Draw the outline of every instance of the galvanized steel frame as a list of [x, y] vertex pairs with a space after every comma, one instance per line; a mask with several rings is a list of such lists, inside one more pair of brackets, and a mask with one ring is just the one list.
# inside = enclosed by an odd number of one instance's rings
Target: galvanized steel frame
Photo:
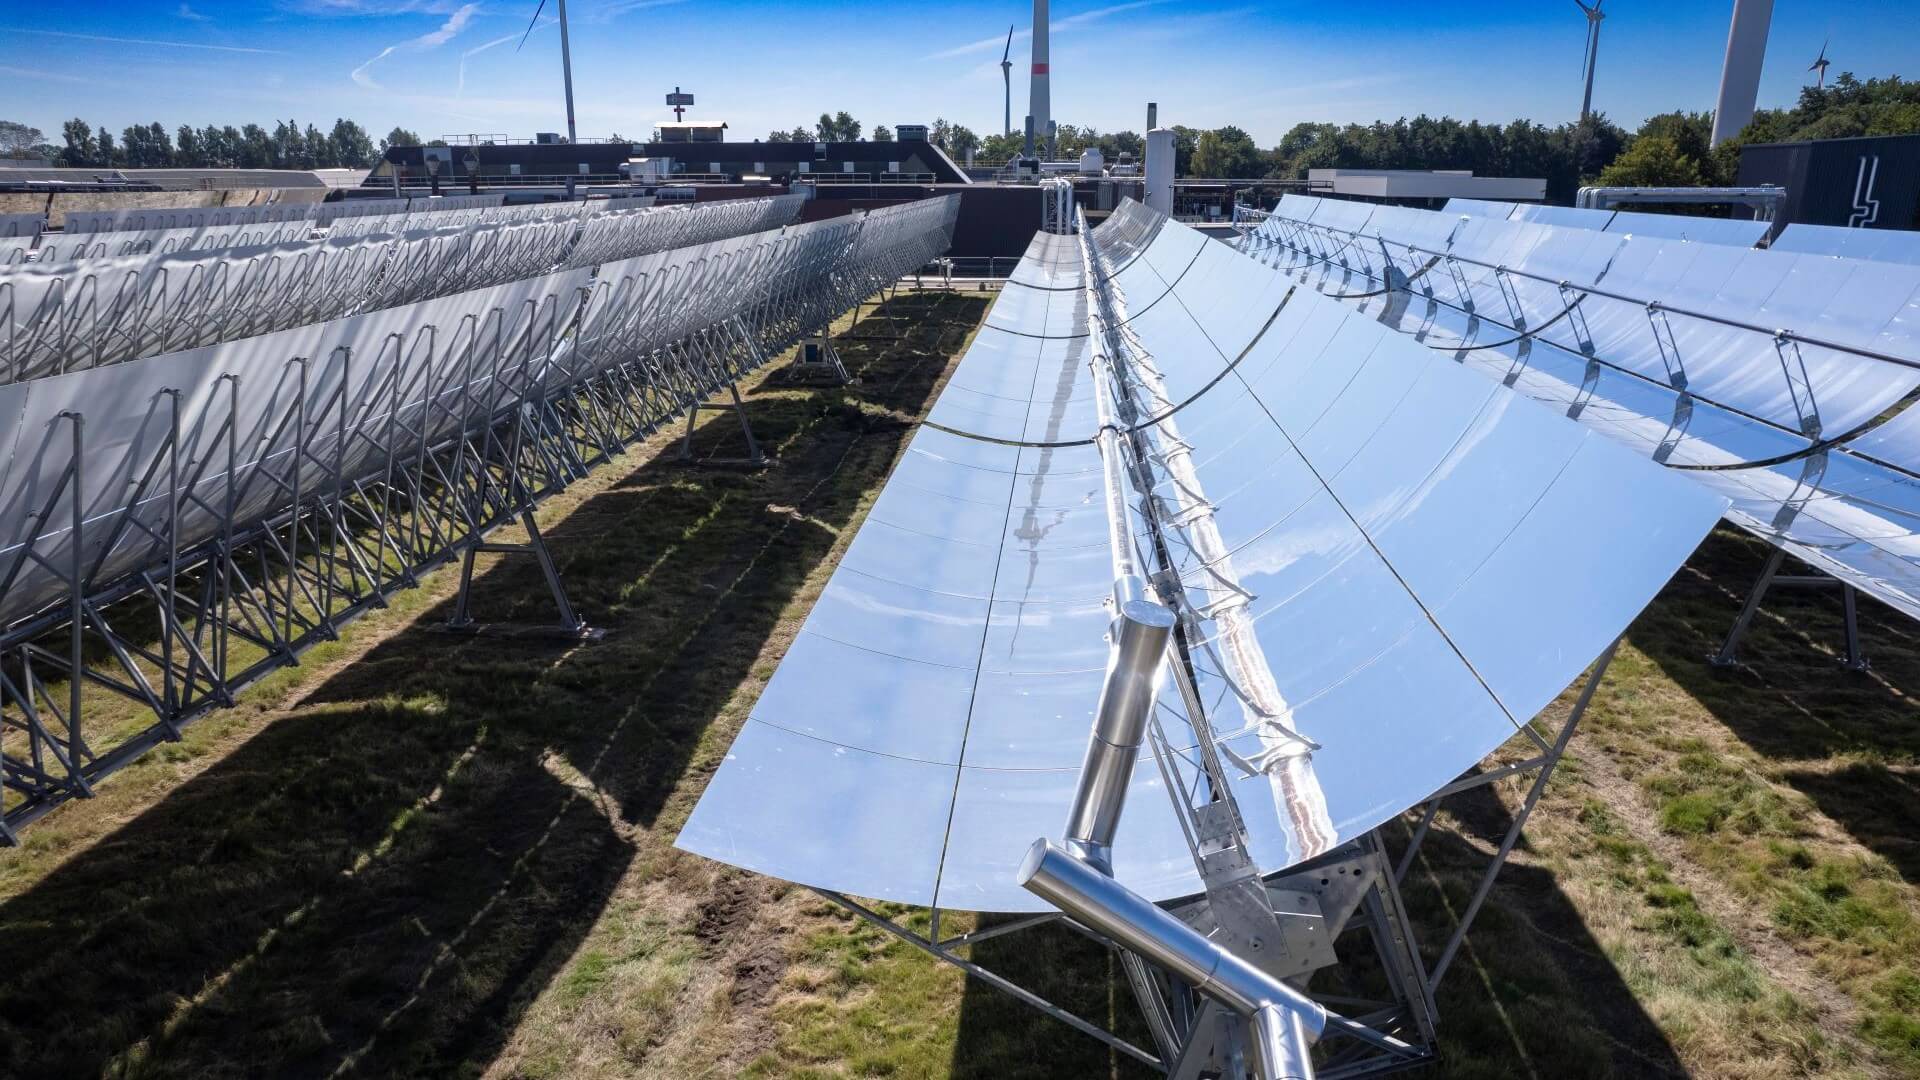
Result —
[[[0, 565], [0, 599], [30, 563], [58, 578], [66, 599], [0, 629], [0, 790], [17, 799], [0, 814], [0, 845], [18, 843], [18, 831], [134, 760], [270, 671], [296, 662], [299, 654], [432, 568], [485, 545], [490, 532], [527, 516], [532, 507], [852, 307], [854, 301], [937, 256], [948, 244], [956, 208], [949, 197], [764, 236], [735, 255], [663, 266], [651, 274], [618, 263], [575, 298], [529, 301], [525, 311], [494, 310], [459, 327], [419, 326], [410, 343], [399, 334], [366, 346], [394, 360], [381, 388], [394, 405], [382, 416], [350, 415], [344, 389], [310, 401], [305, 379], [311, 358], [289, 358], [282, 372], [299, 390], [264, 426], [265, 442], [243, 452], [234, 419], [241, 374], [220, 377], [227, 396], [186, 417], [178, 391], [166, 391], [169, 433], [137, 473], [127, 505], [160, 501], [166, 510], [157, 525], [124, 514], [111, 524], [103, 553], [137, 542], [147, 550], [140, 570], [109, 577], [80, 559], [87, 542], [64, 544], [75, 556], [64, 566], [53, 559], [64, 538], [84, 541], [90, 528], [79, 497], [87, 447], [83, 411], [62, 413], [75, 453], [42, 502], [28, 540]], [[154, 723], [110, 747], [93, 746], [83, 728], [87, 685], [148, 708]], [[258, 520], [238, 520], [235, 509], [257, 489], [272, 490], [284, 508]], [[350, 444], [375, 448], [382, 467], [353, 476], [341, 469]], [[181, 432], [205, 425], [214, 451], [182, 461]], [[181, 522], [190, 515], [220, 522], [214, 538], [184, 544]], [[208, 472], [237, 478], [213, 506], [195, 489]], [[155, 634], [121, 632], [122, 615], [137, 607], [158, 624]], [[436, 355], [457, 357], [444, 386], [421, 387]], [[399, 405], [419, 389], [425, 408], [410, 417]], [[353, 365], [351, 347], [327, 359]], [[436, 426], [458, 434], [429, 443]]]

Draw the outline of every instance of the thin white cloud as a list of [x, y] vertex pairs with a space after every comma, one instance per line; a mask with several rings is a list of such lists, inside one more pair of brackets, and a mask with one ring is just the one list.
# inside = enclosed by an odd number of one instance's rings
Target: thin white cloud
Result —
[[202, 13], [194, 11], [189, 4], [182, 2], [178, 10], [177, 17], [194, 22], [205, 23], [213, 21], [211, 17]]
[[131, 38], [24, 28], [0, 27], [0, 32], [28, 34], [107, 43], [140, 45], [252, 54], [284, 55], [282, 50]]
[[451, 0], [295, 0], [284, 5], [285, 9], [300, 14], [326, 17], [331, 16], [355, 17], [362, 16], [388, 17], [398, 15], [420, 14], [451, 15], [461, 6]]
[[611, 0], [589, 10], [588, 21], [601, 22], [611, 20], [638, 10], [680, 4], [687, 0]]
[[29, 79], [59, 82], [73, 84], [97, 84], [97, 79], [66, 74], [55, 71], [30, 69], [4, 65], [0, 65], [0, 75]]
[[[467, 60], [477, 54], [522, 38], [523, 34], [508, 34], [463, 51], [460, 56], [458, 68], [455, 97], [457, 99], [463, 96]], [[539, 29], [552, 24], [557, 20], [543, 19], [539, 26], [533, 29]]]
[[428, 51], [443, 45], [461, 32], [479, 9], [479, 3], [466, 3], [454, 11], [440, 27], [433, 31], [389, 46], [350, 72], [351, 80], [364, 88], [376, 90], [384, 89], [371, 77], [370, 70], [375, 64], [399, 51]]
[[[1049, 24], [1051, 33], [1097, 21], [1128, 11], [1161, 4], [1167, 0], [1129, 0], [1131, 1], [1052, 20]], [[927, 55], [924, 59], [946, 59], [1007, 46], [1008, 37], [1004, 34], [977, 40]], [[1014, 32], [1013, 37], [1017, 42], [1031, 39], [1031, 27]]]

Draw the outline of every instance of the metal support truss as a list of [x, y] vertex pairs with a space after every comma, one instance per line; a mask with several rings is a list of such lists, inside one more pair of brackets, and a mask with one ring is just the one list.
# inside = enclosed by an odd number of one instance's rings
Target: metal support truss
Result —
[[[1318, 949], [1297, 949], [1303, 967], [1290, 981], [1327, 1008], [1342, 1011], [1327, 1028], [1314, 1074], [1319, 1080], [1351, 1080], [1403, 1070], [1435, 1059], [1439, 988], [1547, 786], [1617, 650], [1617, 639], [1595, 660], [1567, 716], [1550, 740], [1530, 725], [1523, 730], [1535, 750], [1525, 758], [1467, 776], [1437, 791], [1414, 810], [1411, 833], [1396, 862], [1389, 858], [1387, 829], [1376, 830], [1307, 862], [1260, 880], [1283, 930], [1295, 942], [1317, 936], [1324, 944]], [[851, 898], [830, 891], [813, 890], [875, 926], [991, 987], [1178, 1080], [1249, 1075], [1237, 1015], [1075, 919], [1056, 913], [1023, 917], [988, 929], [942, 938], [939, 934], [940, 911], [934, 911], [931, 935], [918, 934]], [[1153, 1053], [982, 966], [963, 953], [968, 945], [1054, 923], [1063, 925], [1116, 952], [1159, 1052]], [[1527, 792], [1464, 907], [1450, 914], [1455, 925], [1430, 965], [1420, 947], [1401, 891], [1445, 800], [1507, 779], [1531, 775]], [[1385, 997], [1363, 997], [1315, 991], [1306, 981], [1316, 971], [1334, 969], [1340, 954], [1357, 948], [1373, 951]], [[1170, 906], [1182, 920], [1202, 926], [1206, 898]]]
[[[858, 299], [945, 249], [955, 206], [946, 198], [693, 250], [676, 263], [604, 266], [589, 290], [552, 289], [510, 307], [473, 305], [455, 324], [438, 325], [424, 306], [418, 323], [386, 321], [325, 355], [273, 361], [252, 350], [192, 397], [171, 387], [155, 392], [138, 453], [112, 442], [99, 455], [113, 462], [111, 495], [89, 468], [92, 427], [80, 406], [63, 411], [37, 438], [48, 467], [16, 539], [0, 555], [0, 843], [16, 843], [20, 830], [127, 764], [268, 673], [438, 566], [486, 551], [532, 551], [571, 634], [581, 627], [531, 515], [532, 507], [842, 314]], [[132, 701], [153, 715], [149, 726], [106, 744], [85, 725], [90, 700], [101, 695]], [[487, 537], [513, 522], [530, 527], [528, 546], [491, 543]], [[455, 619], [468, 613], [464, 579]]]
[[1724, 668], [1739, 666], [1738, 645], [1751, 623], [1768, 591], [1776, 586], [1840, 588], [1842, 596], [1846, 655], [1841, 662], [1849, 671], [1864, 671], [1870, 669], [1870, 661], [1864, 654], [1858, 629], [1857, 590], [1849, 583], [1824, 574], [1782, 575], [1778, 573], [1786, 554], [1783, 549], [1775, 547], [1770, 550], [1769, 556], [1748, 594], [1720, 649], [1708, 658], [1713, 667]]
[[793, 361], [782, 375], [782, 382], [793, 385], [831, 386], [848, 385], [854, 380], [845, 366], [830, 328], [826, 328], [802, 342]]

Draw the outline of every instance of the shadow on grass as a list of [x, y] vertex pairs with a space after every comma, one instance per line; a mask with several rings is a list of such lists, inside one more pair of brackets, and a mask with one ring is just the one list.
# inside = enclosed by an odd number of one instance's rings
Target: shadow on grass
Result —
[[[983, 1080], [1017, 1077], [1110, 1077], [1123, 1080], [1161, 1075], [1145, 1065], [979, 981], [967, 979], [961, 1006], [951, 1072], [955, 1080]], [[1111, 952], [1077, 932], [1055, 923], [986, 940], [972, 947], [972, 960], [1060, 1007], [1117, 1034], [1151, 1053], [1155, 1049], [1116, 957]], [[1008, 920], [998, 917], [982, 917], [981, 930]]]
[[[1426, 1075], [1453, 1077], [1601, 1077], [1684, 1076], [1688, 1074], [1672, 1045], [1547, 868], [1512, 859], [1502, 870], [1437, 992], [1440, 1058]], [[1402, 888], [1427, 965], [1435, 964], [1456, 924], [1453, 914], [1463, 911], [1513, 818], [1491, 787], [1461, 793], [1443, 804], [1452, 827], [1431, 830]], [[1399, 842], [1391, 845], [1397, 858], [1408, 832], [1403, 821], [1389, 832], [1399, 832]]]
[[[1583, 1077], [1687, 1075], [1674, 1049], [1546, 869], [1510, 863], [1504, 870], [1439, 991], [1440, 1062], [1424, 1074], [1451, 1077]], [[1152, 1070], [976, 981], [968, 980], [962, 1007], [953, 1073], [967, 1077], [1152, 1076]], [[1151, 1050], [1151, 1044], [1123, 973], [1108, 952], [1072, 930], [1051, 926], [988, 940], [973, 949], [976, 961], [1046, 998]], [[1403, 890], [1427, 963], [1435, 962], [1454, 924], [1450, 912], [1462, 911], [1512, 817], [1490, 788], [1457, 795], [1445, 805], [1454, 827], [1431, 832]], [[1341, 968], [1318, 974], [1312, 986], [1322, 992], [1383, 997], [1384, 986], [1363, 933], [1340, 941]], [[1389, 828], [1403, 845], [1408, 829], [1398, 824]]]
[[[866, 376], [859, 387], [758, 396], [749, 407], [757, 435], [781, 456], [776, 468], [751, 473], [682, 466], [671, 448], [584, 502], [546, 533], [576, 607], [610, 636], [591, 648], [507, 637], [450, 637], [434, 628], [449, 614], [445, 604], [307, 693], [297, 709], [0, 908], [0, 1075], [282, 1076], [478, 1074], [499, 1053], [526, 1008], [564, 965], [626, 877], [660, 856], [691, 802], [684, 773], [700, 738], [751, 671], [786, 606], [892, 462], [908, 428], [858, 407], [862, 401], [912, 413], [925, 403], [956, 343], [985, 305], [958, 298], [909, 339], [848, 348], [848, 364]], [[481, 620], [551, 621], [551, 603], [531, 559], [496, 564], [475, 580], [473, 605]], [[730, 455], [739, 431], [731, 416], [715, 415], [695, 439], [702, 454]]]
[[[1844, 608], [1835, 588], [1774, 587], [1739, 644], [1737, 668], [1716, 669], [1706, 659], [1718, 650], [1768, 555], [1765, 543], [1725, 525], [1714, 532], [1630, 630], [1629, 639], [1728, 730], [1761, 755], [1786, 764], [1782, 778], [1807, 795], [1859, 842], [1889, 858], [1911, 883], [1920, 884], [1920, 857], [1914, 847], [1916, 779], [1910, 767], [1920, 760], [1920, 712], [1913, 695], [1920, 687], [1920, 631], [1910, 619], [1862, 595], [1858, 602], [1858, 630], [1872, 670], [1858, 673], [1845, 668]], [[1788, 558], [1781, 574], [1807, 574], [1809, 569]], [[1834, 756], [1859, 762], [1835, 769], [1819, 764]]]

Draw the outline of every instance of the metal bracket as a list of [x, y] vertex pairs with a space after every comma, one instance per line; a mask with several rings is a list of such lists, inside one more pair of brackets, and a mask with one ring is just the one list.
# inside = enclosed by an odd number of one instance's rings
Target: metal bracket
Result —
[[[529, 542], [521, 544], [491, 542], [478, 538], [465, 545], [459, 588], [454, 611], [445, 624], [445, 629], [456, 632], [477, 633], [483, 631], [549, 635], [584, 641], [599, 641], [605, 636], [605, 630], [591, 627], [577, 613], [570, 602], [550, 551], [537, 525], [531, 507], [521, 511], [520, 520], [529, 537]], [[483, 552], [506, 554], [530, 554], [535, 557], [558, 610], [558, 625], [539, 627], [513, 627], [477, 623], [470, 614], [470, 598], [472, 581], [477, 555]]]
[[[753, 467], [764, 467], [772, 460], [763, 452], [755, 436], [741, 396], [737, 386], [731, 385], [726, 389], [731, 401], [717, 403], [697, 400], [688, 408], [680, 460], [705, 465], [733, 465]], [[737, 416], [747, 448], [747, 454], [743, 457], [721, 458], [717, 457], [695, 458], [693, 440], [698, 415], [703, 410], [732, 412]]]

